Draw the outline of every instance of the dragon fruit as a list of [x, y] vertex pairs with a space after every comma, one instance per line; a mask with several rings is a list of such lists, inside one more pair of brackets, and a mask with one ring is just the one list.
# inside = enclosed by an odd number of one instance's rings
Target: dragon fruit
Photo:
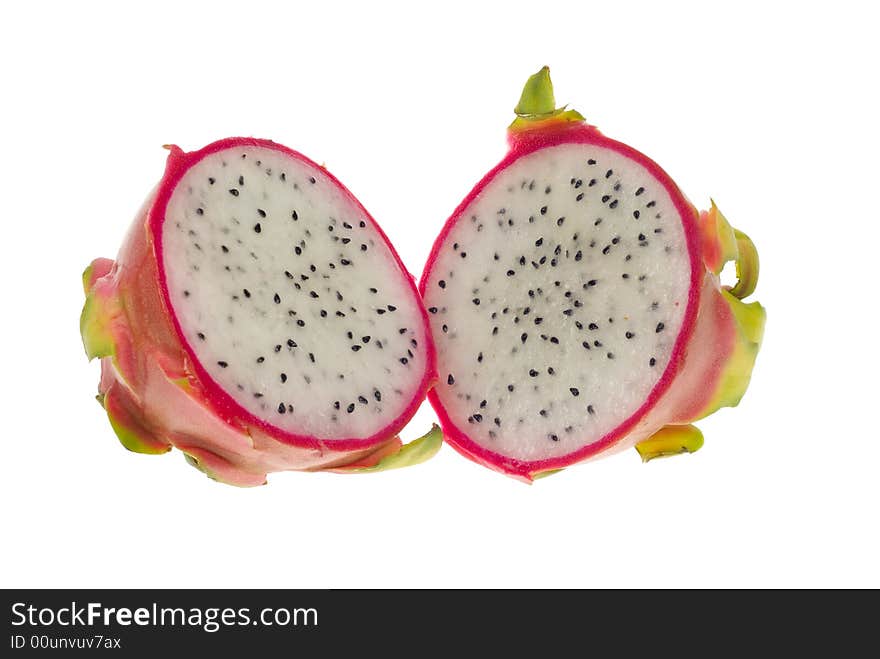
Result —
[[242, 486], [263, 484], [269, 471], [294, 470], [372, 471], [414, 464], [433, 455], [441, 443], [439, 428], [403, 447], [397, 434], [414, 414], [435, 376], [435, 355], [425, 312], [413, 281], [381, 229], [349, 191], [326, 170], [295, 151], [265, 140], [231, 137], [189, 154], [172, 145], [163, 177], [135, 219], [116, 261], [97, 259], [84, 272], [85, 303], [80, 328], [88, 357], [102, 359], [98, 399], [124, 447], [140, 453], [163, 453], [177, 446], [192, 464], [216, 480]]
[[[605, 137], [574, 110], [556, 107], [547, 67], [528, 80], [508, 131], [510, 152], [480, 181], [449, 218], [434, 245], [420, 283], [437, 348], [439, 382], [427, 395], [440, 419], [445, 438], [459, 453], [495, 470], [528, 481], [585, 460], [635, 446], [644, 460], [698, 450], [704, 437], [692, 423], [723, 406], [735, 406], [745, 392], [762, 337], [766, 311], [756, 302], [744, 303], [757, 284], [758, 256], [748, 236], [732, 228], [713, 202], [708, 212], [698, 212], [659, 165], [629, 146]], [[720, 272], [727, 261], [735, 261], [738, 282], [731, 288], [720, 285]]]

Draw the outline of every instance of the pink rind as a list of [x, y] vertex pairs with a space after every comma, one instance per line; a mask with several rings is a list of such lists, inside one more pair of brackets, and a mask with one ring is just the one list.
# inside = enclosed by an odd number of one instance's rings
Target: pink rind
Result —
[[[414, 415], [436, 377], [436, 352], [430, 336], [427, 313], [422, 304], [412, 275], [407, 271], [398, 254], [384, 232], [363, 206], [345, 186], [324, 168], [300, 153], [271, 141], [253, 138], [227, 138], [213, 143], [199, 150], [185, 153], [173, 146], [169, 156], [164, 177], [158, 187], [155, 199], [149, 211], [148, 223], [154, 246], [161, 297], [179, 340], [189, 359], [189, 364], [205, 392], [205, 398], [217, 414], [259, 428], [278, 441], [307, 448], [322, 449], [331, 446], [334, 451], [361, 450], [383, 442], [396, 435]], [[162, 226], [167, 206], [177, 184], [188, 169], [207, 156], [221, 151], [241, 147], [256, 147], [276, 150], [321, 171], [360, 210], [386, 243], [399, 270], [416, 300], [422, 319], [424, 331], [423, 337], [426, 354], [426, 369], [414, 396], [402, 413], [385, 427], [366, 438], [351, 438], [328, 440], [292, 433], [276, 427], [250, 413], [237, 403], [208, 373], [197, 358], [191, 345], [186, 341], [170, 300], [163, 263], [162, 242]]]
[[[540, 149], [566, 144], [590, 144], [610, 149], [641, 164], [666, 190], [682, 220], [691, 267], [690, 287], [681, 329], [674, 345], [668, 365], [643, 404], [626, 420], [602, 438], [567, 455], [543, 460], [527, 461], [512, 458], [489, 450], [473, 441], [451, 420], [434, 388], [426, 396], [439, 418], [446, 441], [461, 454], [483, 465], [530, 483], [535, 474], [563, 468], [613, 450], [628, 439], [628, 435], [653, 408], [668, 390], [683, 366], [686, 347], [694, 329], [700, 303], [701, 283], [705, 270], [701, 253], [697, 211], [666, 172], [651, 159], [629, 146], [606, 137], [594, 127], [584, 124], [571, 124], [549, 130], [511, 136], [511, 149], [502, 161], [486, 174], [458, 206], [446, 222], [433, 246], [419, 284], [419, 292], [424, 297], [428, 280], [441, 248], [450, 232], [466, 209], [498, 174], [519, 159]], [[627, 446], [642, 438], [630, 437]], [[665, 424], [660, 423], [655, 430]]]

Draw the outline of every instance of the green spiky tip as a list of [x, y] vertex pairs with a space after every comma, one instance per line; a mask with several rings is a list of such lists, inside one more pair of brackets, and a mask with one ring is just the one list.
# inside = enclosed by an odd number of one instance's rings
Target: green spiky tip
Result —
[[636, 449], [644, 463], [659, 457], [667, 457], [684, 453], [692, 453], [698, 450], [703, 446], [704, 440], [702, 432], [693, 425], [669, 425], [662, 428], [650, 437], [637, 444]]
[[549, 67], [544, 66], [536, 73], [529, 77], [524, 87], [519, 101], [514, 110], [517, 117], [511, 125], [510, 130], [515, 133], [535, 128], [572, 122], [584, 122], [584, 117], [575, 110], [569, 110], [564, 106], [557, 109]]
[[518, 104], [513, 112], [520, 116], [548, 115], [556, 110], [555, 99], [548, 66], [544, 66], [540, 71], [529, 77], [525, 85]]
[[115, 347], [112, 334], [110, 330], [108, 314], [101, 301], [94, 293], [90, 293], [86, 298], [80, 318], [80, 331], [85, 351], [88, 359], [101, 358], [113, 355]]
[[416, 465], [426, 461], [433, 457], [439, 450], [442, 444], [442, 432], [438, 424], [433, 424], [432, 429], [424, 435], [402, 446], [400, 450], [393, 454], [385, 457], [373, 466], [350, 470], [353, 473], [368, 473], [384, 471]]

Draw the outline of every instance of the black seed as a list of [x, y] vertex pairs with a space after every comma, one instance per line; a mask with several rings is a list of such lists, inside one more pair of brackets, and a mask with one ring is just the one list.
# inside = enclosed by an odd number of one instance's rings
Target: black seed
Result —
[[559, 344], [559, 340], [557, 337], [553, 336], [554, 337], [550, 337], [550, 342], [554, 344]]
[[374, 390], [374, 393], [373, 393], [375, 400], [381, 402], [381, 392], [378, 390]]
[[316, 181], [315, 177], [309, 177], [309, 181], [311, 184], [315, 184], [316, 182]]
[[584, 197], [584, 193], [579, 193], [576, 197], [576, 201], [581, 201]]
[[664, 323], [660, 322], [661, 323], [658, 323], [655, 329], [655, 333], [659, 333], [665, 329], [665, 327]]
[[382, 315], [386, 313], [386, 310], [383, 308], [379, 308], [375, 310], [377, 314]]
[[361, 243], [360, 248], [363, 251], [367, 251], [367, 249], [368, 249], [366, 244], [362, 244]]
[[236, 197], [239, 196], [239, 192], [238, 190], [233, 188], [234, 189], [230, 189], [229, 192], [231, 195]]
[[601, 199], [602, 202], [605, 203], [611, 198], [610, 195], [603, 195]]
[[473, 298], [472, 301], [473, 304], [477, 306], [481, 305], [479, 304], [481, 303], [479, 298]]
[[218, 361], [217, 364], [222, 368], [227, 368], [228, 364], [227, 362], [223, 361]]
[[496, 325], [496, 327], [493, 327], [492, 334], [493, 335], [497, 335], [499, 329]]
[[349, 414], [353, 412], [355, 408], [355, 407], [354, 403], [350, 403], [347, 408], [347, 411]]
[[612, 352], [608, 352], [607, 354], [607, 358], [610, 359], [614, 359], [614, 355]]
[[340, 260], [340, 262], [343, 266], [347, 266], [351, 264], [351, 261], [347, 259], [344, 258]]
[[579, 395], [579, 390], [576, 388], [573, 387], [569, 389], [570, 393], [575, 397]]
[[653, 200], [647, 204], [646, 205], [647, 208], [651, 208], [655, 206], [656, 205], [656, 201], [653, 201]]
[[606, 255], [610, 252], [611, 246], [609, 245], [607, 245], [603, 248], [602, 252], [605, 256]]
[[296, 210], [294, 210], [291, 215], [291, 217], [294, 221], [298, 220], [298, 214]]
[[369, 343], [370, 339], [371, 341], [371, 337], [370, 335], [366, 335], [361, 337], [362, 342], [365, 344]]
[[612, 244], [616, 245], [617, 244], [620, 242], [620, 238], [621, 237], [617, 236], [612, 239]]
[[280, 403], [277, 409], [280, 414], [284, 414], [286, 411], [286, 407], [284, 403]]
[[613, 209], [616, 208], [618, 204], [618, 200], [616, 199], [609, 204], [609, 207]]
[[591, 330], [598, 330], [598, 325], [595, 323], [590, 323], [587, 327]]
[[535, 241], [535, 246], [539, 247], [540, 246], [543, 244], [543, 237], [542, 237]]
[[525, 343], [528, 337], [528, 334], [526, 333], [522, 333], [520, 338], [522, 343]]
[[362, 396], [358, 396], [358, 401], [362, 404], [368, 404], [368, 400], [364, 397]]
[[197, 336], [200, 340], [205, 340], [205, 334], [201, 332], [199, 332], [198, 331]]
[[640, 213], [638, 210], [634, 210], [636, 211], [633, 211], [633, 216], [635, 219], [639, 219], [640, 215]]
[[266, 213], [263, 209], [259, 209], [258, 207], [257, 211], [260, 216], [260, 217], [264, 218], [266, 217]]
[[539, 325], [543, 322], [543, 318], [541, 317], [536, 317], [533, 322], [534, 322], [535, 325]]
[[530, 369], [529, 374], [532, 377], [537, 377], [538, 373], [538, 371], [534, 369]]
[[499, 417], [495, 417], [493, 421], [494, 421], [495, 425], [499, 427], [501, 426], [501, 421]]
[[276, 344], [275, 348], [274, 346], [274, 350], [276, 353], [280, 352], [280, 351], [282, 347], [280, 344]]
[[315, 358], [314, 354], [310, 352], [311, 353], [308, 353], [309, 358], [312, 363], [315, 363]]
[[448, 333], [448, 325], [444, 324], [443, 324], [441, 329], [444, 333]]
[[513, 384], [509, 384], [507, 387], [507, 388], [509, 392], [513, 392], [515, 388]]
[[341, 409], [340, 408], [340, 403], [339, 401], [335, 401], [333, 404], [333, 407], [337, 410]]
[[595, 414], [595, 410], [593, 406], [594, 405], [588, 405], [587, 408], [588, 413], [592, 415]]
[[594, 159], [588, 159], [587, 164], [590, 165], [594, 165], [596, 164], [596, 160]]
[[553, 367], [549, 367], [548, 370], [548, 374], [552, 375], [555, 374], [555, 371]]
[[650, 357], [649, 364], [650, 366], [654, 366], [656, 364], [656, 360], [653, 356], [651, 359]]
[[361, 348], [361, 346], [356, 344], [351, 346], [351, 350], [355, 352], [359, 351]]
[[606, 171], [605, 176], [606, 179], [610, 178], [613, 174], [613, 170], [611, 169], [610, 169]]
[[539, 415], [543, 417], [546, 417], [547, 415], [547, 410], [543, 409], [542, 408], [539, 412]]
[[287, 376], [285, 373], [281, 373], [280, 376], [280, 380], [283, 384], [284, 383], [287, 381]]
[[436, 314], [438, 310], [438, 308], [434, 306], [428, 308], [428, 311], [433, 314]]
[[288, 339], [287, 342], [288, 347], [293, 348], [298, 347], [298, 344], [292, 339]]
[[275, 293], [273, 299], [276, 304], [280, 304], [281, 300], [279, 294]]
[[209, 177], [208, 180], [210, 185], [212, 185], [215, 183], [215, 179], [213, 177]]
[[260, 232], [261, 234], [261, 227], [260, 223], [256, 223], [253, 228], [254, 232], [259, 234]]
[[251, 297], [251, 294], [248, 289], [243, 289], [243, 293], [247, 299]]
[[513, 276], [515, 275], [515, 271], [513, 270], [509, 270], [505, 273], [508, 277]]
[[642, 187], [640, 187], [635, 191], [635, 195], [638, 196], [642, 194], [646, 190]]
[[314, 291], [310, 291], [310, 297], [314, 299], [320, 298], [318, 293]]
[[399, 359], [400, 363], [404, 364], [405, 366], [408, 362], [408, 359], [405, 357], [403, 357]]
[[564, 224], [565, 218], [566, 217], [559, 217], [556, 222], [557, 226], [561, 226]]
[[567, 309], [563, 311], [563, 315], [570, 316], [573, 314], [573, 309]]
[[547, 206], [543, 206], [542, 208], [541, 206], [540, 213], [541, 215], [545, 215], [547, 211]]
[[392, 305], [387, 305], [387, 308], [389, 312], [393, 312], [397, 310], [396, 306]]
[[582, 341], [582, 345], [585, 349], [589, 350], [591, 349], [590, 345], [588, 341], [584, 341], [583, 343]]
[[445, 289], [446, 285], [446, 284], [445, 280], [439, 280], [438, 284], [441, 289]]

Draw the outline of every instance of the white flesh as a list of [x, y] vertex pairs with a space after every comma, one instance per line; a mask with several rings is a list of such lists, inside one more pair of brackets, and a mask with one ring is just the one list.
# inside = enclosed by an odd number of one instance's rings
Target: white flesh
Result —
[[359, 208], [321, 170], [270, 148], [232, 148], [206, 157], [186, 173], [170, 198], [163, 230], [164, 264], [171, 300], [184, 335], [207, 373], [247, 411], [287, 432], [329, 439], [369, 438], [399, 416], [410, 403], [425, 372], [424, 330], [415, 298], [384, 240]]
[[526, 461], [542, 460], [567, 454], [599, 440], [640, 409], [666, 368], [683, 320], [690, 284], [690, 266], [682, 220], [666, 191], [642, 166], [610, 150], [589, 145], [561, 145], [526, 155], [498, 174], [463, 213], [445, 241], [427, 282], [425, 300], [436, 341], [440, 382], [436, 391], [455, 425], [477, 443], [493, 452]]

